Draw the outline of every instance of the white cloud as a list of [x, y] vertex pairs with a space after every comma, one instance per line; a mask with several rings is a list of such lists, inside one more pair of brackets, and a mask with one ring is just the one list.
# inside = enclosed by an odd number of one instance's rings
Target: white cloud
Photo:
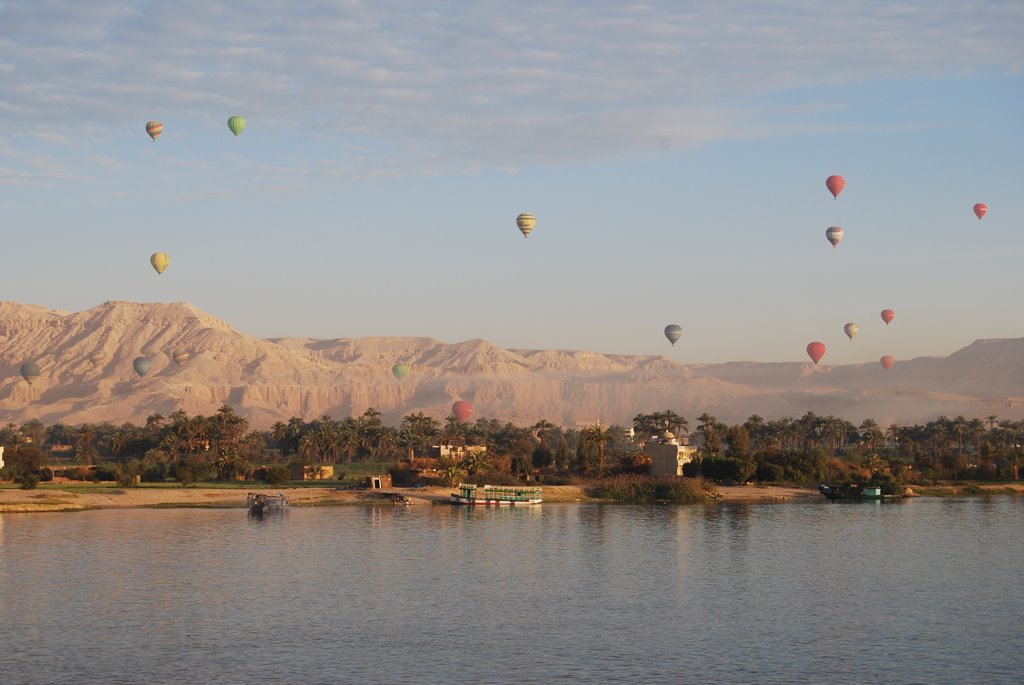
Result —
[[[312, 120], [331, 129], [340, 146], [347, 135], [379, 140], [419, 156], [423, 168], [442, 158], [453, 166], [502, 166], [514, 151], [524, 163], [552, 163], [645, 152], [667, 141], [673, 146], [775, 131], [752, 110], [735, 109], [734, 100], [795, 89], [873, 80], [1020, 72], [1024, 64], [1024, 10], [1019, 2], [941, 0], [892, 3], [855, 0], [848, 2], [660, 2], [627, 4], [598, 0], [575, 6], [536, 2], [436, 3], [427, 11], [403, 2], [333, 2], [309, 8], [287, 1], [153, 3], [140, 10], [109, 1], [14, 0], [0, 5], [0, 88], [3, 116], [38, 132], [55, 125], [120, 126], [140, 108], [220, 119], [228, 109], [258, 113], [261, 119], [300, 129]], [[390, 171], [359, 166], [368, 175]]]

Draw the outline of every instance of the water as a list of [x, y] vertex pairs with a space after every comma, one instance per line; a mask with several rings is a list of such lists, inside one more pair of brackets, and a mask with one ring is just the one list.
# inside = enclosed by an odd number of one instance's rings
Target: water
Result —
[[0, 514], [0, 681], [7, 685], [30, 683], [592, 683], [1024, 683], [1024, 593], [1021, 589], [1023, 498], [997, 497], [831, 505], [824, 502], [673, 507], [548, 504], [536, 509], [482, 510], [436, 506], [292, 509], [282, 516], [251, 520], [243, 510], [114, 510], [61, 514]]

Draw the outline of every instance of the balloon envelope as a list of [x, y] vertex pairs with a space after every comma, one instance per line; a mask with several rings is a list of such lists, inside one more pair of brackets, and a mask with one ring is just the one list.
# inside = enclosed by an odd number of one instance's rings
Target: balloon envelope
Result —
[[235, 115], [228, 118], [228, 126], [232, 133], [237, 137], [242, 133], [246, 126], [246, 120], [243, 116]]
[[162, 274], [170, 262], [169, 256], [166, 253], [158, 252], [151, 255], [150, 260], [151, 264], [158, 274]]
[[133, 367], [136, 373], [141, 377], [145, 376], [152, 366], [152, 362], [149, 358], [140, 356], [134, 359], [133, 363]]
[[399, 380], [401, 380], [409, 373], [410, 369], [409, 365], [402, 363], [397, 363], [392, 367], [392, 371], [395, 377]]
[[533, 214], [527, 213], [521, 213], [516, 220], [517, 226], [522, 233], [524, 237], [527, 237], [536, 225], [536, 220]]
[[40, 375], [40, 367], [33, 361], [27, 361], [21, 365], [20, 372], [23, 378], [31, 385]]
[[832, 175], [827, 178], [825, 184], [830, 193], [836, 198], [841, 193], [845, 186], [845, 179], [839, 175]]
[[665, 327], [664, 332], [665, 337], [670, 341], [673, 346], [682, 336], [682, 330], [681, 326], [674, 324]]
[[881, 317], [887, 326], [894, 318], [895, 314], [893, 310], [889, 309], [881, 310]]
[[162, 123], [155, 121], [149, 121], [146, 125], [146, 131], [155, 143], [156, 140], [161, 134], [163, 130], [163, 126]]
[[821, 342], [815, 341], [808, 344], [806, 350], [809, 357], [810, 357], [816, 366], [823, 357], [826, 350], [825, 345]]
[[977, 203], [973, 205], [973, 211], [979, 220], [981, 220], [987, 212], [989, 207], [984, 203]]
[[172, 358], [178, 367], [182, 366], [191, 358], [191, 353], [187, 350], [181, 349], [173, 351]]
[[466, 422], [472, 413], [474, 408], [470, 402], [463, 400], [459, 400], [452, 405], [452, 412], [460, 422]]
[[894, 357], [889, 355], [885, 355], [880, 358], [880, 363], [882, 367], [886, 370], [891, 369], [895, 362]]
[[859, 329], [856, 323], [847, 323], [844, 327], [844, 331], [851, 341], [856, 335]]
[[828, 228], [825, 233], [827, 240], [831, 243], [834, 248], [838, 246], [844, 235], [843, 228], [834, 226]]

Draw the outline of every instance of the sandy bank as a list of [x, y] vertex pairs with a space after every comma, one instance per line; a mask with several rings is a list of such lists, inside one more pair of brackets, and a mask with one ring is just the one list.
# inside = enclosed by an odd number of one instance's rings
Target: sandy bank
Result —
[[[170, 507], [241, 508], [245, 506], [247, 492], [286, 493], [291, 506], [299, 507], [389, 503], [381, 497], [381, 491], [302, 487], [233, 489], [192, 487], [184, 488], [153, 487], [119, 488], [112, 486], [96, 491], [95, 485], [84, 492], [81, 487], [69, 486], [63, 489], [51, 487], [29, 491], [14, 489], [0, 489], [0, 512], [25, 512], [68, 511], [111, 508]], [[814, 490], [788, 487], [767, 487], [740, 486], [718, 488], [719, 501], [768, 500], [785, 500], [819, 495]], [[423, 488], [402, 488], [391, 490], [407, 496], [413, 505], [418, 505], [447, 502], [453, 488], [446, 487], [427, 487]], [[545, 503], [598, 501], [587, 495], [583, 485], [544, 486]]]

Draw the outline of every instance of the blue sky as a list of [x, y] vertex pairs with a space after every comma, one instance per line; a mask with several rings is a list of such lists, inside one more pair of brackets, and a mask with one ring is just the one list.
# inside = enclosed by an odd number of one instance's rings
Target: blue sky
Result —
[[[78, 312], [111, 299], [189, 302], [253, 336], [427, 336], [450, 342], [479, 337], [511, 348], [569, 348], [631, 354], [666, 354], [684, 364], [737, 360], [803, 361], [809, 340], [827, 343], [826, 364], [947, 354], [977, 338], [1022, 337], [1024, 101], [1024, 2], [741, 2], [436, 3], [380, 2], [25, 2], [0, 0], [0, 210], [7, 241], [0, 298]], [[514, 226], [523, 210], [537, 215], [537, 228], [525, 241]], [[848, 186], [837, 201], [823, 187], [827, 175], [844, 174]], [[171, 266], [158, 277], [147, 260], [158, 249], [171, 255]], [[847, 237], [834, 251], [823, 236], [830, 224], [844, 227]], [[233, 113], [246, 116], [248, 127], [237, 140], [225, 126]], [[661, 335], [669, 322], [683, 326], [683, 338], [673, 349]], [[154, 144], [144, 132], [148, 119], [163, 121], [164, 133]], [[841, 331], [849, 320], [862, 329], [853, 343]], [[991, 211], [980, 223], [970, 211], [981, 200]], [[897, 311], [888, 328], [878, 316], [884, 307]]]

